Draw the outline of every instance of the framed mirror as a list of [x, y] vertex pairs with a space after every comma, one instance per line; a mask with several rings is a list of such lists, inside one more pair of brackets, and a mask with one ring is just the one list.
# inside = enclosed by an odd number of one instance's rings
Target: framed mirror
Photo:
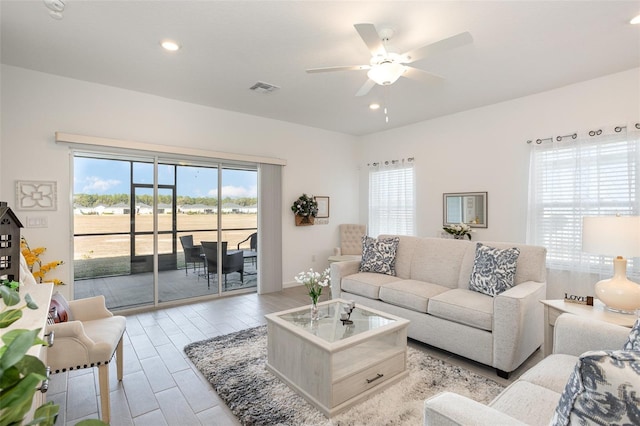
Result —
[[470, 192], [466, 193], [443, 193], [443, 226], [455, 224], [464, 223], [472, 227], [481, 228], [487, 228], [487, 192]]

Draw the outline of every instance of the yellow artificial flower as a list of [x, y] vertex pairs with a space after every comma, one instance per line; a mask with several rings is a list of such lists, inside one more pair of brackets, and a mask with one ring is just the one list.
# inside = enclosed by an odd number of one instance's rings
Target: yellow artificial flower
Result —
[[[43, 247], [38, 247], [32, 250], [23, 235], [21, 238], [21, 250], [27, 264], [35, 279], [41, 283], [45, 281], [45, 275], [53, 269], [63, 264], [63, 261], [54, 261], [44, 264], [40, 258], [40, 257], [47, 249]], [[64, 285], [65, 283], [58, 279], [52, 279], [54, 285]], [[34, 270], [35, 265], [37, 265], [37, 270]]]

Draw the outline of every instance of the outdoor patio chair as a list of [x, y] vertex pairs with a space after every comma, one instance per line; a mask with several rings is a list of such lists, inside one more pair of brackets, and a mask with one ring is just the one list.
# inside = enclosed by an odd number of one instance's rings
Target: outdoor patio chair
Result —
[[[257, 243], [258, 236], [257, 233], [252, 233], [251, 235], [239, 243], [237, 245], [237, 249], [245, 251], [245, 250], [241, 248], [241, 245], [246, 242], [249, 241], [249, 251], [253, 252], [257, 252]], [[257, 255], [257, 253], [254, 256], [252, 252], [250, 256], [242, 254], [245, 258], [245, 259], [249, 258], [251, 260], [252, 264], [255, 264]]]
[[185, 274], [187, 274], [188, 268], [188, 263], [193, 263], [194, 274], [196, 271], [196, 264], [200, 269], [200, 265], [204, 265], [204, 260], [203, 256], [202, 246], [198, 245], [194, 246], [193, 241], [193, 235], [188, 235], [179, 237], [181, 244], [183, 248], [185, 260]]
[[[242, 251], [234, 251], [231, 253], [227, 253], [227, 242], [222, 242], [222, 272], [225, 277], [225, 287], [227, 283], [227, 276], [229, 273], [238, 272], [240, 273], [240, 280], [244, 281], [244, 260]], [[218, 254], [217, 250], [218, 246], [218, 242], [210, 242], [203, 241], [201, 242], [206, 261], [207, 277], [207, 281], [208, 289], [210, 286], [210, 274], [216, 274], [218, 270]]]

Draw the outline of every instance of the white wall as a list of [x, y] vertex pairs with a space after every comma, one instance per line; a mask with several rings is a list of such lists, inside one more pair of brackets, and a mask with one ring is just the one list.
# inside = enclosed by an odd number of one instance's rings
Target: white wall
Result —
[[[52, 180], [58, 182], [58, 209], [54, 212], [37, 212], [48, 219], [48, 228], [25, 228], [23, 233], [33, 245], [47, 247], [46, 260], [63, 259], [67, 264], [56, 270], [55, 276], [71, 284], [72, 237], [70, 204], [71, 196], [69, 147], [54, 143], [55, 131], [126, 140], [281, 158], [288, 160], [283, 172], [283, 277], [285, 284], [292, 281], [295, 274], [308, 268], [321, 269], [328, 266], [326, 259], [338, 243], [338, 224], [357, 222], [359, 215], [356, 196], [358, 189], [355, 137], [279, 121], [185, 103], [149, 95], [3, 65], [1, 69], [1, 117], [0, 199], [15, 204], [15, 180]], [[331, 197], [330, 224], [310, 227], [295, 227], [290, 205], [303, 192]], [[24, 221], [31, 213], [16, 211], [19, 218]], [[69, 285], [60, 289], [70, 298], [72, 293]]]
[[[527, 140], [571, 133], [601, 126], [637, 123], [640, 118], [640, 68], [627, 71], [502, 103], [422, 122], [401, 128], [362, 137], [360, 141], [361, 157], [361, 191], [360, 204], [361, 222], [366, 224], [367, 162], [404, 157], [415, 157], [417, 196], [417, 236], [437, 236], [442, 226], [442, 193], [488, 191], [488, 229], [477, 229], [472, 239], [483, 240], [526, 242], [526, 226], [529, 146]], [[561, 297], [565, 288], [562, 282], [550, 282], [548, 297]]]

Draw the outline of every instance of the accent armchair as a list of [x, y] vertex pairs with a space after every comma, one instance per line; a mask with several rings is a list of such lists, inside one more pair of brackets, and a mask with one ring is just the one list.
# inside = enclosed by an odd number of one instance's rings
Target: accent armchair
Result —
[[98, 371], [100, 392], [101, 418], [104, 422], [110, 423], [109, 365], [115, 353], [117, 368], [117, 378], [120, 382], [123, 377], [123, 335], [126, 328], [126, 319], [122, 316], [115, 316], [106, 308], [104, 295], [76, 300], [68, 302], [68, 321], [47, 325], [47, 332], [54, 332], [54, 344], [47, 348], [47, 361], [53, 374], [76, 369], [97, 367]]
[[353, 260], [361, 260], [362, 256], [362, 237], [366, 235], [366, 225], [354, 224], [339, 224], [340, 242], [340, 246], [335, 249], [336, 254], [328, 258], [329, 262], [333, 262]]

